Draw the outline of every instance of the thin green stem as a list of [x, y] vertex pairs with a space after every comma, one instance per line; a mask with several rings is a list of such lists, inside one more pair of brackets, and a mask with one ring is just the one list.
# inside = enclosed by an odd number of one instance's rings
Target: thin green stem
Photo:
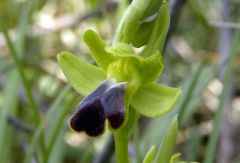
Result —
[[127, 135], [125, 135], [125, 133], [120, 130], [121, 131], [119, 131], [114, 134], [115, 142], [115, 150], [116, 162], [119, 163], [129, 163], [128, 152], [128, 141], [129, 139]]
[[114, 133], [115, 146], [115, 150], [116, 162], [119, 163], [129, 163], [128, 150], [128, 144], [130, 135], [133, 127], [135, 123], [138, 118], [136, 111], [131, 107], [127, 108], [129, 109], [128, 116], [128, 120], [125, 126], [119, 130]]

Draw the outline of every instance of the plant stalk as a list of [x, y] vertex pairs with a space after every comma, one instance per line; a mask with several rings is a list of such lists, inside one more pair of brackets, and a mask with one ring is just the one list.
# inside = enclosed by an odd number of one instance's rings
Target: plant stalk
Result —
[[126, 136], [121, 130], [119, 131], [114, 134], [115, 144], [115, 152], [116, 162], [119, 163], [129, 163], [128, 152], [128, 140], [129, 140], [128, 136]]
[[125, 114], [128, 116], [128, 120], [126, 124], [119, 130], [114, 133], [115, 148], [115, 152], [116, 162], [119, 163], [129, 163], [128, 150], [128, 144], [130, 135], [134, 125], [138, 118], [138, 114], [136, 113], [135, 109], [130, 106], [128, 109], [128, 114]]

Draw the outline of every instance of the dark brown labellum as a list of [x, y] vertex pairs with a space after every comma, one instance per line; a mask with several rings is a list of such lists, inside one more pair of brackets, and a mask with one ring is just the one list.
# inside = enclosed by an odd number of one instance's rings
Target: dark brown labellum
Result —
[[83, 100], [77, 107], [77, 110], [70, 120], [70, 125], [72, 129], [78, 132], [84, 131], [90, 136], [98, 136], [104, 132], [104, 124], [106, 119], [108, 119], [111, 127], [114, 129], [118, 128], [123, 124], [125, 115], [124, 102], [125, 83], [115, 84], [113, 80], [108, 80], [98, 87], [98, 88], [85, 98]]
[[105, 117], [103, 109], [99, 100], [97, 100], [92, 103], [83, 107], [80, 106], [82, 105], [79, 105], [77, 111], [73, 116], [70, 121], [70, 124], [71, 128], [78, 132], [82, 131], [86, 131], [86, 133], [90, 136], [97, 136], [103, 133], [104, 131], [104, 123], [106, 118]]
[[101, 100], [104, 107], [104, 109], [106, 116], [108, 119], [112, 128], [116, 129], [120, 127], [124, 120], [125, 113], [124, 106], [124, 95], [125, 91], [124, 87], [125, 83], [121, 83], [112, 87], [106, 92]]

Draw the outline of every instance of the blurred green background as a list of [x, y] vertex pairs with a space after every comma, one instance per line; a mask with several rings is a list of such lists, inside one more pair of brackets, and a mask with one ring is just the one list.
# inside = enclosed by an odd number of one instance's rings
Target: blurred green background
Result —
[[[0, 163], [7, 163], [37, 162], [62, 163], [114, 162], [114, 149], [111, 134], [108, 130], [102, 136], [95, 138], [89, 138], [84, 133], [78, 134], [70, 130], [67, 123], [77, 104], [83, 97], [70, 88], [57, 64], [56, 55], [63, 50], [72, 52], [87, 62], [95, 64], [82, 40], [82, 35], [87, 28], [95, 29], [106, 42], [110, 43], [119, 20], [122, 14], [130, 2], [126, 0], [67, 0], [0, 0], [0, 18], [2, 26], [0, 33]], [[168, 85], [182, 88], [183, 94], [175, 110], [165, 116], [155, 119], [149, 119], [142, 117], [133, 132], [129, 150], [131, 162], [140, 162], [152, 144], [160, 144], [165, 131], [174, 115], [179, 113], [179, 131], [176, 152], [182, 152], [182, 160], [210, 163], [212, 158], [216, 163], [240, 163], [240, 36], [239, 32], [240, 26], [240, 0], [169, 0], [172, 18], [171, 27], [163, 54], [164, 58], [165, 70], [159, 81]]]

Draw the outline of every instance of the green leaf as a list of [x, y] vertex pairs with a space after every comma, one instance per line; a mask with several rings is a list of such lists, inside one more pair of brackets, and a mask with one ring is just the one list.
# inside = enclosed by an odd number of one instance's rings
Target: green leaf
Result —
[[141, 75], [142, 81], [144, 84], [152, 82], [156, 80], [158, 80], [157, 79], [161, 73], [164, 67], [162, 59], [162, 57], [158, 51], [157, 50], [156, 54], [155, 54], [151, 56], [146, 59], [145, 60], [142, 67], [140, 71]]
[[60, 66], [68, 81], [75, 90], [81, 94], [85, 96], [92, 92], [98, 86], [106, 79], [106, 76], [102, 70], [90, 64], [86, 63], [82, 61], [77, 57], [68, 52], [61, 52], [57, 57], [59, 65]]
[[175, 88], [169, 87], [163, 85], [152, 83], [151, 84], [147, 84], [140, 87], [137, 91], [132, 97], [130, 101], [130, 104], [141, 114], [148, 117], [157, 117], [171, 111], [177, 102], [181, 93], [181, 91], [179, 88]]
[[170, 163], [177, 163], [181, 155], [180, 153], [175, 153], [177, 154], [172, 155], [170, 161]]
[[157, 157], [155, 161], [157, 162], [155, 163], [169, 163], [171, 158], [172, 152], [173, 152], [177, 137], [178, 127], [178, 121], [177, 116], [175, 116], [170, 125], [169, 129], [168, 129], [166, 134], [162, 142], [159, 150], [158, 153]]
[[91, 54], [95, 59], [99, 66], [100, 66], [106, 71], [107, 69], [109, 64], [113, 62], [115, 60], [114, 56], [110, 53], [108, 53], [105, 49], [106, 45], [104, 41], [92, 30], [87, 30], [84, 34], [83, 38], [85, 43], [86, 43], [90, 50]]
[[157, 151], [156, 147], [154, 144], [149, 150], [146, 155], [143, 161], [143, 163], [152, 163], [155, 158]]

